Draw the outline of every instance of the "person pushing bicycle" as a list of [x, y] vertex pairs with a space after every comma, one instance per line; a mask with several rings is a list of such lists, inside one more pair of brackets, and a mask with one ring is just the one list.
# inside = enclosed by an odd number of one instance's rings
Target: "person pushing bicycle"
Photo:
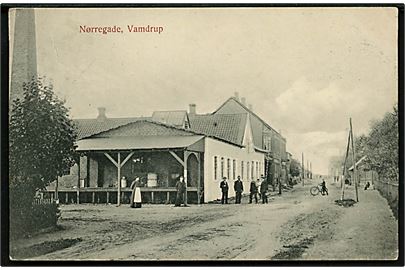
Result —
[[321, 193], [323, 195], [325, 195], [325, 192], [327, 196], [328, 194], [328, 190], [326, 186], [326, 183], [324, 179], [322, 179], [321, 188], [322, 188]]

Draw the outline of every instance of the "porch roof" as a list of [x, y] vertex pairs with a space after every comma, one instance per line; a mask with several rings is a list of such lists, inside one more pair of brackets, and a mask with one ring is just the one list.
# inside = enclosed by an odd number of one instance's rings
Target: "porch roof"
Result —
[[110, 138], [90, 138], [84, 139], [77, 141], [77, 146], [76, 151], [87, 151], [120, 150], [137, 150], [164, 149], [168, 149], [185, 148], [192, 145], [202, 139], [205, 136], [197, 135], [190, 136], [145, 136]]

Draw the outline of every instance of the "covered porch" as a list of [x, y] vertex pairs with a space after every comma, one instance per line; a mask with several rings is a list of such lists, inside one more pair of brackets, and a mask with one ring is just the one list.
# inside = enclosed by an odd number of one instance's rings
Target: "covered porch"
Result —
[[204, 136], [191, 135], [193, 136], [147, 136], [112, 138], [91, 138], [78, 141], [76, 150], [79, 156], [76, 163], [78, 167], [77, 184], [74, 188], [61, 188], [48, 189], [44, 196], [51, 198], [58, 198], [61, 203], [113, 203], [118, 205], [130, 202], [131, 191], [130, 187], [135, 178], [139, 177], [142, 184], [141, 189], [143, 203], [174, 203], [176, 195], [176, 183], [180, 176], [184, 177], [187, 188], [186, 203], [201, 203], [203, 199], [203, 180]]

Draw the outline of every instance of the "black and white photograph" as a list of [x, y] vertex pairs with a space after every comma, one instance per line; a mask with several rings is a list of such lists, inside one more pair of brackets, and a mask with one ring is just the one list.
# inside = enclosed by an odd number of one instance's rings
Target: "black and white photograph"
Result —
[[399, 49], [400, 11], [398, 6], [197, 6], [157, 6], [126, 7], [15, 7], [8, 9], [8, 123], [8, 169], [7, 186], [8, 204], [2, 204], [2, 213], [7, 206], [8, 264], [15, 262], [101, 261], [132, 262], [230, 262], [310, 262], [372, 261], [404, 263], [400, 248], [401, 220], [403, 213], [403, 168], [399, 165], [401, 97]]

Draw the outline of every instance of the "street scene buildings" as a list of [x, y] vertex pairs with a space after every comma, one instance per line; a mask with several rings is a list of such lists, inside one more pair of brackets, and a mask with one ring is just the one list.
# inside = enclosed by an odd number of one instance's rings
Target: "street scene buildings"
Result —
[[[151, 117], [107, 119], [105, 108], [99, 108], [99, 114], [96, 119], [81, 119], [75, 120], [79, 134], [76, 151], [81, 153], [80, 161], [70, 169], [69, 174], [60, 178], [58, 184], [60, 200], [67, 203], [80, 201], [80, 191], [86, 195], [94, 194], [92, 200], [105, 203], [113, 202], [117, 203], [117, 194], [114, 194], [117, 187], [117, 177], [129, 179], [120, 184], [126, 201], [129, 197], [131, 183], [137, 177], [142, 177], [145, 182], [144, 192], [150, 202], [170, 202], [176, 192], [175, 186], [179, 175], [185, 175], [190, 202], [208, 202], [220, 198], [219, 182], [225, 177], [233, 183], [239, 175], [244, 183], [244, 193], [248, 194], [251, 181], [262, 180], [265, 174], [270, 184], [280, 180], [286, 185], [290, 177], [287, 166], [286, 140], [245, 105], [245, 97], [240, 102], [237, 92], [235, 97], [230, 98], [212, 114], [196, 114], [196, 104], [190, 104], [189, 111], [155, 111]], [[116, 161], [118, 153], [122, 162], [118, 168]], [[229, 195], [235, 196], [232, 189]], [[52, 187], [51, 194], [56, 191]], [[80, 177], [78, 173], [80, 166]]]
[[[223, 8], [66, 9], [18, 8], [9, 11], [10, 51], [9, 102], [9, 191], [8, 225], [10, 261], [100, 260], [151, 261], [261, 260], [265, 262], [299, 260], [333, 261], [340, 260], [370, 260], [399, 261], [400, 188], [397, 68], [397, 8], [294, 8], [290, 9], [262, 8], [239, 9]], [[126, 25], [139, 30], [127, 32]]]

